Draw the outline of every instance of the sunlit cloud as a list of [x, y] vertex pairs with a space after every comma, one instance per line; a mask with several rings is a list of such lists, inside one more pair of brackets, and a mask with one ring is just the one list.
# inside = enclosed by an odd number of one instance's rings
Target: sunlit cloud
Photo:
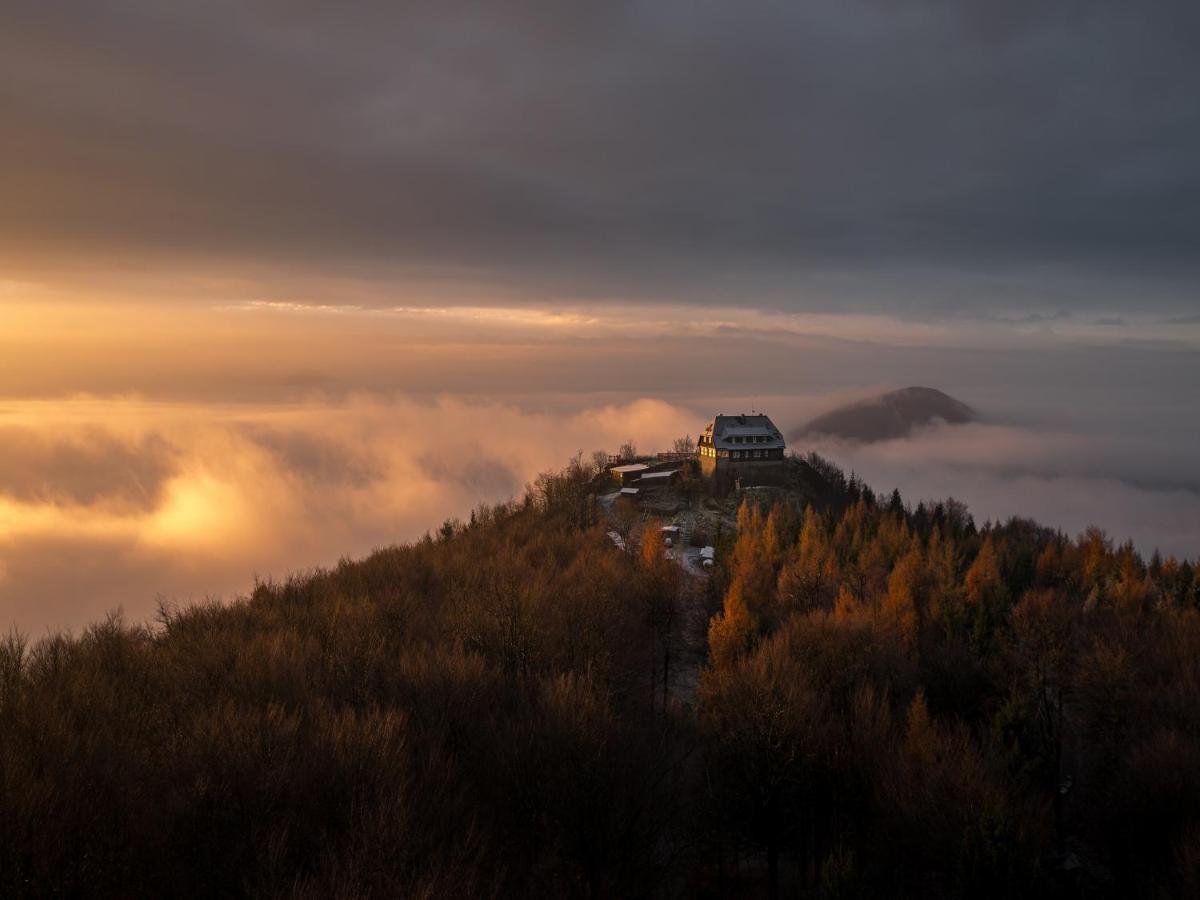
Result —
[[940, 347], [1022, 347], [1059, 344], [1101, 345], [1134, 341], [1161, 342], [1200, 350], [1200, 322], [1191, 327], [1160, 315], [1124, 316], [1059, 314], [1044, 316], [1022, 314], [926, 318], [888, 314], [791, 312], [751, 308], [714, 308], [706, 305], [609, 303], [574, 307], [432, 306], [337, 304], [274, 300], [255, 300], [216, 306], [217, 311], [318, 317], [332, 316], [414, 324], [453, 323], [470, 327], [547, 330], [587, 337], [715, 337], [730, 335], [776, 341], [821, 339], [897, 345]]
[[[356, 396], [343, 402], [274, 406], [165, 404], [136, 399], [83, 397], [62, 401], [9, 403], [0, 412], [0, 428], [33, 435], [51, 451], [102, 437], [127, 449], [132, 457], [71, 457], [83, 478], [118, 480], [121, 466], [135, 465], [137, 453], [159, 452], [150, 438], [167, 443], [170, 467], [146, 504], [134, 505], [111, 493], [81, 492], [78, 496], [0, 489], [0, 607], [3, 628], [14, 621], [25, 629], [80, 624], [120, 604], [135, 618], [150, 614], [156, 594], [187, 598], [245, 592], [254, 576], [275, 576], [365, 552], [378, 545], [415, 538], [450, 516], [465, 517], [478, 503], [507, 501], [542, 471], [561, 466], [574, 452], [616, 447], [629, 438], [648, 449], [660, 449], [700, 424], [697, 413], [651, 399], [584, 409], [568, 415], [526, 412], [511, 404], [442, 397], [430, 403]], [[52, 452], [25, 470], [24, 480], [37, 484], [52, 476]], [[64, 567], [64, 559], [89, 560], [85, 568]]]
[[[647, 450], [662, 449], [715, 412], [759, 407], [788, 430], [832, 404], [883, 388], [923, 382], [947, 390], [986, 413], [980, 425], [877, 448], [827, 447], [830, 456], [885, 489], [895, 484], [913, 498], [954, 494], [971, 503], [979, 519], [1021, 513], [1070, 530], [1094, 522], [1144, 545], [1187, 552], [1195, 530], [1194, 476], [1180, 455], [1197, 437], [1178, 410], [1195, 387], [1197, 322], [1168, 323], [1125, 313], [1119, 325], [1076, 314], [933, 320], [864, 312], [808, 313], [698, 305], [475, 303], [439, 306], [413, 295], [342, 303], [234, 299], [215, 301], [210, 295], [247, 286], [212, 282], [206, 302], [169, 306], [136, 299], [90, 303], [37, 286], [0, 304], [0, 627], [81, 624], [117, 605], [144, 617], [159, 593], [184, 599], [245, 592], [254, 576], [274, 576], [415, 537], [478, 504], [513, 497], [537, 472], [561, 466], [575, 451], [616, 447], [629, 437]], [[1163, 338], [1169, 333], [1183, 353], [1126, 349], [1132, 335]], [[1088, 427], [1053, 424], [1071, 410], [1093, 411]]]
[[353, 316], [376, 319], [419, 319], [472, 322], [505, 326], [526, 326], [536, 328], [572, 328], [601, 325], [603, 320], [596, 315], [553, 311], [534, 308], [518, 308], [471, 306], [418, 307], [414, 306], [366, 307], [360, 305], [310, 304], [286, 301], [246, 301], [248, 302], [215, 307], [221, 311], [272, 312], [305, 315], [330, 315]]

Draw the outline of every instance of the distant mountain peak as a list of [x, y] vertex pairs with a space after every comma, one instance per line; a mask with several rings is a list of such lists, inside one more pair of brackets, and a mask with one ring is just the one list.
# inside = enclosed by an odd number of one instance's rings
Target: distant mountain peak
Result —
[[975, 420], [978, 416], [970, 406], [937, 389], [919, 386], [909, 386], [841, 406], [813, 419], [790, 435], [788, 440], [798, 440], [808, 436], [819, 434], [863, 442], [871, 442], [905, 437], [916, 428], [938, 420], [951, 424], [964, 424]]

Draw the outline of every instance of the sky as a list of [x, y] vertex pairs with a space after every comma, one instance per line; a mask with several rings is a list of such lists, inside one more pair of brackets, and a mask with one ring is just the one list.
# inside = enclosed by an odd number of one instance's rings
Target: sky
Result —
[[133, 619], [151, 615], [155, 601], [237, 596], [253, 583], [417, 536], [479, 503], [502, 500], [573, 453], [634, 441], [656, 450], [717, 412], [763, 408], [786, 430], [841, 402], [910, 383], [939, 387], [980, 410], [980, 423], [868, 447], [812, 446], [886, 490], [968, 501], [978, 521], [1026, 514], [1073, 533], [1093, 523], [1149, 552], [1200, 555], [1200, 106], [1200, 10], [1192, 3], [817, 0], [813, 2], [363, 3], [92, 0], [45, 5], [12, 0], [0, 12], [0, 626], [77, 629], [118, 605]]

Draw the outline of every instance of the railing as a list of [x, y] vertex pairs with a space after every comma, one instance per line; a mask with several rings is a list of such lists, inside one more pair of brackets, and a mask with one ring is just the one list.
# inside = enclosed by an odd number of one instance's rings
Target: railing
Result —
[[[666, 451], [668, 452], [659, 452], [654, 455], [653, 459], [660, 462], [675, 461], [683, 461], [691, 459], [695, 456], [695, 452]], [[640, 455], [630, 460], [615, 454], [607, 454], [607, 464], [614, 465], [629, 462], [645, 461], [651, 457]]]

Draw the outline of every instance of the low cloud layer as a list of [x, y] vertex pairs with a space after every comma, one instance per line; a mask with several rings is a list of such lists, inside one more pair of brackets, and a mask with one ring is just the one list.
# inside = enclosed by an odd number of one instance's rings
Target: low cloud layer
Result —
[[244, 592], [254, 576], [276, 576], [421, 535], [448, 517], [465, 516], [479, 503], [503, 501], [517, 494], [538, 472], [561, 466], [575, 451], [617, 446], [629, 437], [646, 447], [662, 447], [699, 424], [694, 413], [658, 401], [644, 400], [588, 409], [565, 415], [526, 412], [505, 403], [474, 403], [446, 396], [430, 403], [357, 398], [331, 405], [309, 404], [299, 407], [226, 407], [87, 400], [14, 404], [6, 416], [22, 423], [6, 425], [0, 508], [0, 629], [12, 623], [26, 630], [82, 625], [120, 604], [135, 619], [151, 614], [157, 594], [184, 601]]
[[[422, 535], [448, 517], [464, 517], [478, 504], [512, 498], [540, 471], [559, 467], [577, 450], [613, 449], [630, 437], [647, 450], [666, 448], [679, 434], [696, 433], [710, 407], [741, 408], [745, 398], [714, 399], [699, 407], [649, 398], [573, 410], [444, 396], [428, 401], [360, 395], [334, 401], [274, 405], [182, 403], [106, 398], [12, 402], [0, 412], [0, 613], [0, 628], [14, 624], [27, 631], [81, 626], [119, 605], [135, 620], [152, 615], [157, 596], [184, 602], [245, 592], [254, 577], [275, 577]], [[907, 439], [868, 445], [827, 442], [793, 449], [815, 449], [884, 491], [898, 486], [909, 502], [952, 496], [967, 503], [978, 522], [1026, 516], [1074, 534], [1095, 523], [1117, 540], [1133, 539], [1140, 548], [1191, 557], [1200, 554], [1200, 481], [1188, 449], [1197, 435], [1190, 423], [1156, 435], [1123, 435], [1104, 425], [1104, 417], [1088, 413], [1055, 428], [1033, 422], [930, 427]], [[846, 395], [837, 394], [768, 403], [782, 426]]]
[[1124, 325], [1090, 326], [1070, 314], [1043, 321], [908, 323], [883, 315], [801, 315], [682, 306], [650, 312], [631, 307], [545, 309], [331, 306], [233, 301], [222, 305], [168, 310], [146, 305], [0, 302], [0, 627], [78, 626], [119, 605], [137, 619], [151, 613], [156, 593], [184, 601], [244, 592], [255, 576], [276, 576], [415, 537], [482, 502], [508, 499], [539, 471], [561, 466], [571, 454], [634, 440], [646, 449], [662, 449], [683, 432], [695, 435], [708, 415], [757, 408], [769, 412], [785, 431], [846, 400], [911, 383], [938, 387], [980, 410], [978, 426], [922, 432], [908, 441], [863, 447], [816, 446], [884, 491], [898, 485], [910, 500], [953, 496], [969, 503], [978, 521], [1026, 514], [1072, 533], [1092, 523], [1145, 549], [1196, 555], [1199, 478], [1191, 451], [1199, 445], [1200, 325], [1129, 314]]
[[909, 503], [951, 496], [967, 504], [979, 525], [986, 520], [1004, 521], [1014, 516], [1036, 520], [1075, 536], [1092, 524], [1102, 528], [1117, 541], [1131, 540], [1147, 555], [1154, 550], [1189, 558], [1200, 557], [1200, 472], [1196, 469], [1193, 450], [1198, 434], [1193, 424], [1175, 435], [1145, 436], [1089, 430], [1084, 423], [1075, 423], [1075, 430], [997, 424], [937, 425], [916, 431], [909, 438], [862, 444], [825, 439], [814, 442], [813, 449], [855, 472], [877, 489], [898, 488]]

